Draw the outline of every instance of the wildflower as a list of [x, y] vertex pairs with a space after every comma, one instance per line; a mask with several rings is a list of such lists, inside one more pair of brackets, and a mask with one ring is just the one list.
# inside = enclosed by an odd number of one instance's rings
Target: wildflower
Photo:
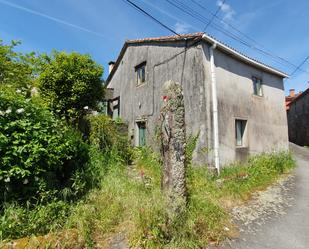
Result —
[[85, 107], [82, 109], [87, 110], [90, 108], [88, 106], [83, 106]]
[[163, 96], [163, 101], [166, 102], [170, 99], [169, 98], [168, 96]]
[[10, 177], [6, 177], [8, 178], [4, 179], [4, 182], [8, 183], [9, 181], [10, 183]]
[[23, 181], [23, 184], [28, 184], [28, 182], [29, 182], [27, 178]]
[[20, 114], [24, 112], [24, 108], [20, 108], [15, 111], [17, 112], [15, 113]]
[[141, 168], [140, 173], [141, 178], [144, 178], [145, 174], [144, 170], [142, 169]]
[[7, 114], [8, 114], [12, 112], [11, 108], [9, 108], [4, 112]]

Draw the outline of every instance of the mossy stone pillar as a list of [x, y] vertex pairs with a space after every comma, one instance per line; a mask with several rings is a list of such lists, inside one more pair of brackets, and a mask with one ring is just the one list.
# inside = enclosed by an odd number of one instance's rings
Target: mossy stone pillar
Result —
[[162, 187], [167, 198], [169, 209], [172, 215], [179, 214], [185, 208], [186, 202], [186, 197], [185, 152], [186, 137], [185, 130], [185, 111], [182, 87], [180, 84], [172, 81], [168, 81], [163, 85], [162, 94], [162, 100], [163, 102], [160, 114], [161, 114], [161, 151], [163, 162]]

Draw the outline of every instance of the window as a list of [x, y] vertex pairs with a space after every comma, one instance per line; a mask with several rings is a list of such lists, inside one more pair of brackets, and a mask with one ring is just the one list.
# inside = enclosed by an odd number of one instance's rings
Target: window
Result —
[[120, 97], [117, 97], [113, 99], [111, 103], [112, 103], [112, 116], [113, 120], [115, 120], [119, 118], [120, 114]]
[[137, 143], [138, 141], [137, 145], [141, 147], [146, 145], [146, 122], [142, 121], [141, 122], [137, 122], [138, 134], [137, 133], [138, 138]]
[[246, 133], [246, 129], [247, 121], [245, 120], [236, 119], [235, 122], [235, 132], [236, 142], [236, 146], [243, 147], [247, 146], [246, 145], [245, 137]]
[[137, 76], [137, 86], [141, 85], [146, 82], [146, 62], [144, 62], [135, 67], [135, 69]]
[[257, 78], [258, 77], [253, 77], [252, 80], [253, 80], [253, 84], [254, 94], [258, 96], [263, 96], [262, 87], [262, 83], [261, 79]]
[[104, 100], [100, 102], [99, 101], [98, 108], [99, 106], [99, 111], [101, 114], [108, 115], [108, 100]]

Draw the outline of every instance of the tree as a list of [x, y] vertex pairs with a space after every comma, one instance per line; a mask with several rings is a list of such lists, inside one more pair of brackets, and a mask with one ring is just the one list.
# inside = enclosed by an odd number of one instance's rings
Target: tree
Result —
[[65, 52], [53, 52], [51, 56], [45, 58], [46, 63], [42, 65], [42, 71], [39, 76], [38, 80], [40, 92], [54, 112], [56, 112], [68, 120], [77, 120], [83, 116], [85, 107], [95, 110], [98, 108], [98, 103], [103, 97], [103, 86], [101, 78], [103, 73], [103, 68], [91, 59], [90, 55], [82, 55], [74, 52], [69, 54]]
[[30, 88], [33, 77], [32, 72], [31, 62], [35, 57], [35, 53], [24, 54], [14, 51], [15, 47], [21, 43], [17, 41], [12, 41], [10, 45], [5, 45], [1, 39], [0, 42], [0, 82], [3, 86], [3, 84], [8, 84], [14, 86], [18, 88]]

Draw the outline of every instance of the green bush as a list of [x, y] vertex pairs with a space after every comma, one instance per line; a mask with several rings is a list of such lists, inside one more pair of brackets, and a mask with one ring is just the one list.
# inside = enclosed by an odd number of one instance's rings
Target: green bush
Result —
[[105, 115], [92, 115], [87, 117], [89, 124], [88, 123], [89, 129], [89, 140], [90, 144], [96, 148], [101, 152], [109, 157], [109, 159], [118, 159], [127, 164], [131, 159], [131, 151], [128, 139], [127, 132], [127, 128], [125, 124], [121, 121], [116, 122]]
[[73, 182], [73, 178], [76, 171], [81, 169], [88, 159], [88, 149], [86, 145], [82, 140], [80, 135], [68, 127], [61, 121], [54, 117], [51, 112], [40, 103], [38, 99], [32, 98], [27, 99], [22, 93], [18, 93], [7, 87], [1, 89], [0, 96], [0, 197], [0, 201], [23, 201], [31, 199], [37, 201], [47, 201], [53, 198], [60, 190], [71, 186]]
[[23, 54], [15, 51], [15, 47], [21, 43], [17, 41], [13, 41], [8, 45], [3, 43], [3, 42], [0, 38], [0, 84], [8, 84], [16, 86], [25, 88], [29, 88], [30, 83], [33, 77], [33, 71], [31, 66], [29, 62], [34, 57], [34, 53], [27, 54]]
[[70, 212], [70, 206], [66, 202], [60, 201], [55, 201], [44, 205], [38, 205], [35, 209], [30, 209], [26, 207], [21, 206], [15, 203], [5, 205], [3, 213], [0, 219], [0, 241], [4, 239], [11, 239], [29, 236], [32, 235], [38, 235], [45, 234], [51, 231], [55, 231], [58, 229], [62, 228]]
[[101, 77], [103, 73], [103, 67], [93, 61], [89, 55], [84, 55], [74, 52], [70, 53], [54, 51], [50, 56], [45, 56], [45, 61], [42, 63], [41, 72], [38, 78], [40, 93], [46, 99], [49, 106], [61, 116], [66, 118], [68, 120], [75, 121], [82, 117], [85, 113], [84, 108], [87, 107], [91, 109], [97, 110], [99, 102], [102, 100], [104, 91]]

